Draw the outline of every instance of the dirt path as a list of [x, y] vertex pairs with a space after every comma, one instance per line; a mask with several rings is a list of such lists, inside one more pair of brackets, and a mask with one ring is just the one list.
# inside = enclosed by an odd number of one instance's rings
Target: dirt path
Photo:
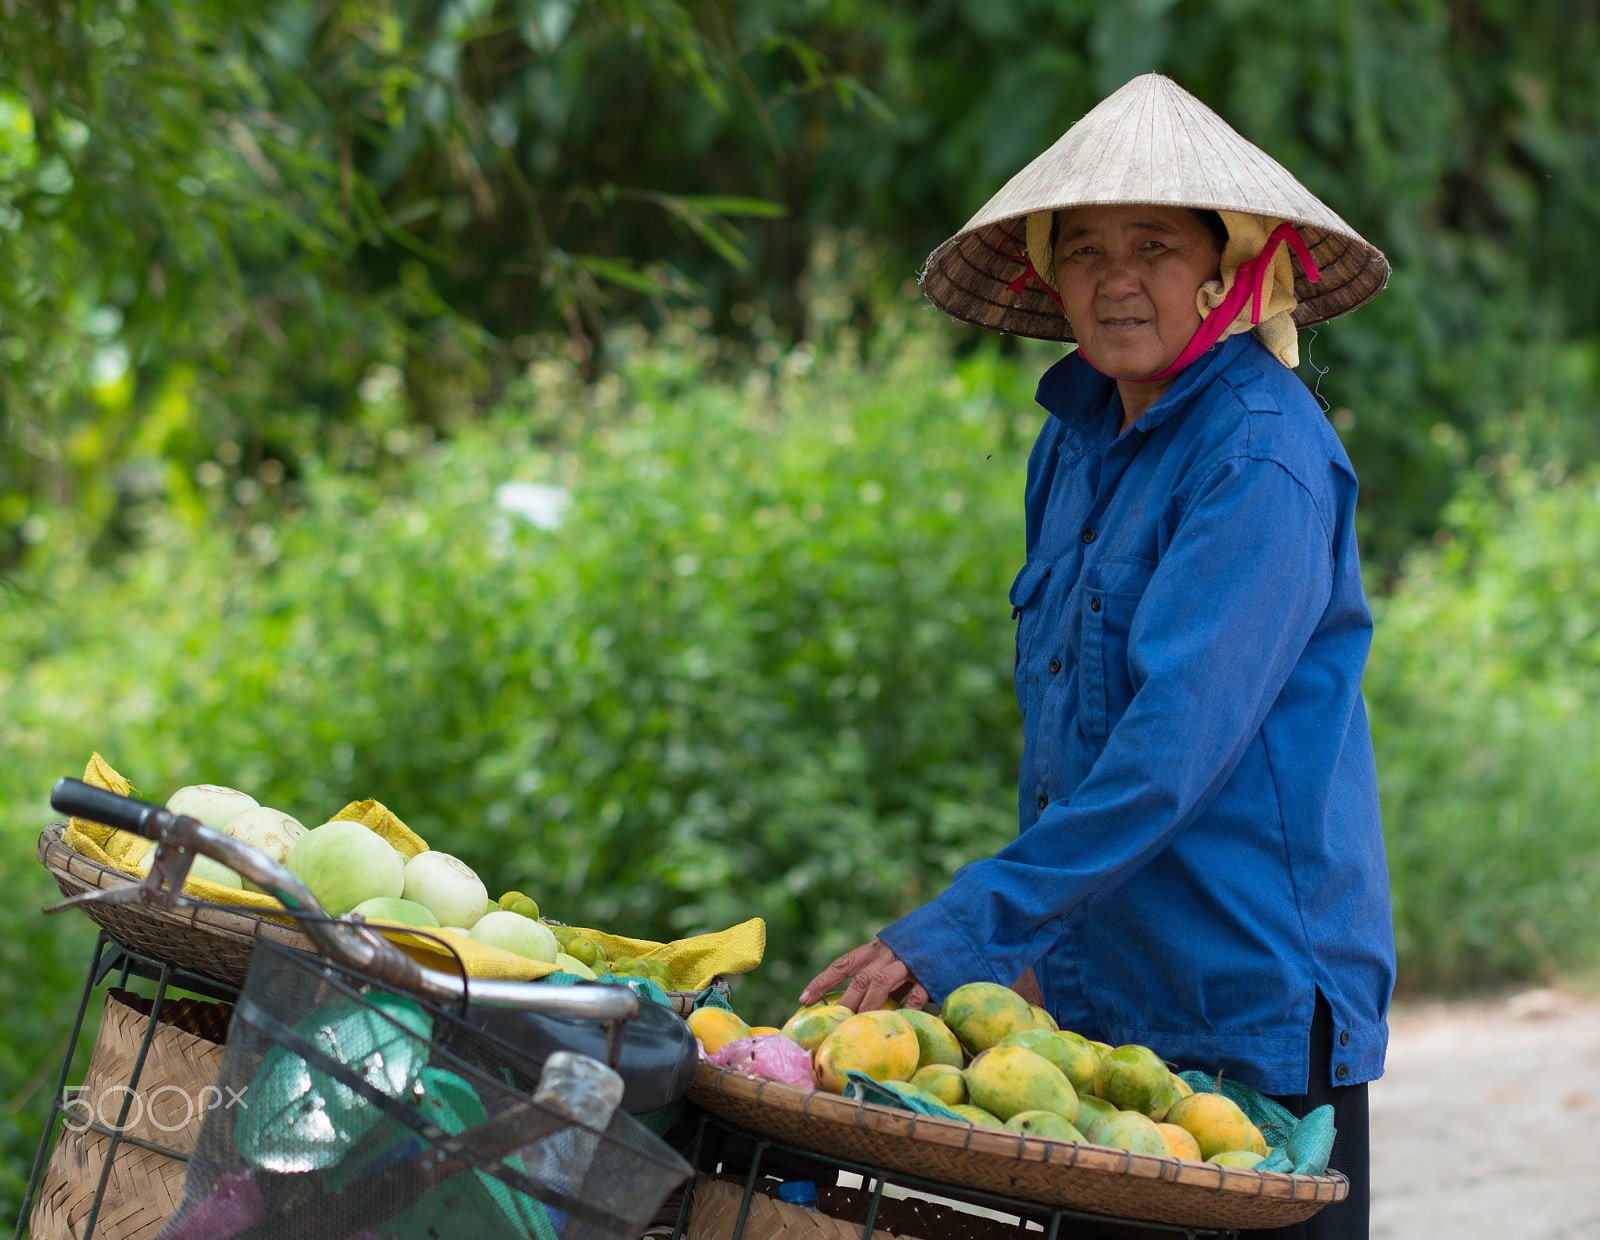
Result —
[[1374, 1240], [1596, 1240], [1600, 1232], [1600, 1000], [1547, 991], [1529, 991], [1506, 1000], [1400, 1008], [1394, 1013], [1386, 1076], [1371, 1086]]

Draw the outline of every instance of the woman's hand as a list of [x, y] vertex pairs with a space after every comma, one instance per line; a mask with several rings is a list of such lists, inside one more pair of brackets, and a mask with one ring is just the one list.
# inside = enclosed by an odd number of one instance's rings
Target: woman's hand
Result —
[[922, 1008], [929, 1000], [929, 994], [894, 951], [879, 939], [875, 939], [842, 955], [810, 982], [800, 996], [800, 1004], [805, 1005], [817, 1002], [838, 982], [847, 977], [852, 979], [838, 1002], [857, 1012], [881, 1008], [889, 999], [896, 999], [904, 1008]]

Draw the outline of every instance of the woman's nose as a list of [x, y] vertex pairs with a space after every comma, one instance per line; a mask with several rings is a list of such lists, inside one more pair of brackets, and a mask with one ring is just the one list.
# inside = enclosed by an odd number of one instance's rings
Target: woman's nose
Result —
[[1108, 255], [1104, 261], [1100, 282], [1100, 290], [1102, 294], [1119, 296], [1137, 292], [1141, 285], [1133, 255], [1123, 255]]

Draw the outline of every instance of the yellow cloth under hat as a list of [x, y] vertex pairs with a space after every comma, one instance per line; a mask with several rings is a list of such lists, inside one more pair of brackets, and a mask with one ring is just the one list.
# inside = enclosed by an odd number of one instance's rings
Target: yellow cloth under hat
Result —
[[[1292, 315], [1299, 303], [1294, 290], [1294, 277], [1289, 246], [1280, 246], [1272, 257], [1270, 279], [1263, 282], [1260, 323], [1252, 323], [1253, 306], [1248, 300], [1230, 325], [1223, 331], [1223, 338], [1253, 330], [1263, 345], [1284, 365], [1293, 370], [1299, 363], [1297, 330]], [[1256, 215], [1227, 211], [1218, 211], [1228, 230], [1228, 242], [1221, 257], [1220, 278], [1202, 284], [1197, 294], [1197, 307], [1203, 319], [1223, 302], [1232, 287], [1240, 265], [1261, 255], [1271, 234], [1283, 221]]]
[[[1261, 322], [1252, 324], [1253, 305], [1248, 301], [1220, 338], [1254, 330], [1261, 343], [1284, 365], [1292, 370], [1299, 364], [1298, 335], [1292, 315], [1299, 303], [1295, 293], [1290, 249], [1284, 245], [1273, 255], [1270, 280], [1263, 285]], [[1261, 254], [1269, 238], [1282, 221], [1257, 215], [1219, 210], [1229, 236], [1221, 257], [1219, 278], [1202, 284], [1195, 299], [1202, 321], [1224, 301], [1235, 280], [1239, 266]], [[1035, 212], [1026, 217], [1025, 232], [1028, 257], [1038, 275], [1059, 293], [1053, 255], [1054, 212]]]
[[[669, 989], [683, 991], [703, 990], [716, 976], [744, 973], [760, 964], [765, 946], [765, 921], [754, 918], [724, 930], [665, 943], [628, 938], [579, 927], [573, 927], [602, 946], [612, 958], [624, 955], [664, 961], [669, 975]], [[143, 837], [75, 817], [69, 821], [62, 842], [85, 857], [135, 877], [143, 877], [139, 865], [151, 842]], [[470, 977], [504, 980], [535, 980], [557, 971], [555, 967], [477, 942], [461, 931], [447, 929], [429, 932], [447, 940], [458, 953]], [[359, 822], [409, 858], [429, 849], [425, 841], [378, 801], [366, 800], [350, 803], [330, 819]], [[191, 876], [184, 884], [184, 893], [195, 898], [233, 905], [289, 921], [276, 897], [229, 887]], [[420, 963], [446, 971], [458, 971], [454, 957], [437, 942], [396, 927], [380, 927], [389, 938]], [[96, 752], [85, 767], [84, 782], [126, 796], [137, 795], [130, 783]]]

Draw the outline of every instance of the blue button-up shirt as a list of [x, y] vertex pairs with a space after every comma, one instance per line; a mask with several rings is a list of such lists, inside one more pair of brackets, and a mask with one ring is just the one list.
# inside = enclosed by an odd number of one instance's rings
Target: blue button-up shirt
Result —
[[1113, 1044], [1139, 1042], [1185, 1067], [1221, 1070], [1270, 1094], [1302, 1094], [1308, 1085], [1308, 1037], [1319, 989], [1335, 1018], [1329, 1085], [1355, 1084], [1381, 1075], [1394, 970], [1392, 928], [1371, 741], [1359, 685], [1372, 633], [1352, 527], [1357, 484], [1342, 446], [1304, 385], [1248, 334], [1226, 340], [1189, 368], [1125, 434], [1115, 385], [1073, 353], [1045, 373], [1037, 397], [1049, 416], [1030, 457], [1025, 501], [1027, 560], [1010, 593], [1018, 624], [1015, 678], [1026, 742], [1019, 780], [1020, 837], [994, 856], [963, 867], [942, 895], [881, 932], [936, 1000], [969, 980], [1010, 983], [1031, 966], [1061, 1026]]

